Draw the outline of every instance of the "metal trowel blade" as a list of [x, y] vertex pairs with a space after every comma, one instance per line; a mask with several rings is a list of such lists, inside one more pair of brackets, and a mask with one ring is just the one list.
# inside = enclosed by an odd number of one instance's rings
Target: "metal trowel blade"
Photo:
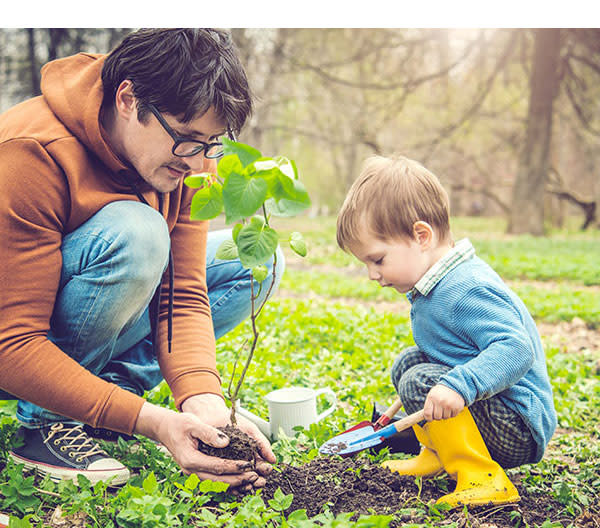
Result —
[[332, 438], [320, 446], [319, 451], [321, 454], [332, 455], [338, 455], [344, 457], [378, 445], [382, 442], [382, 438], [378, 436], [364, 441], [360, 441], [374, 434], [376, 430], [370, 425], [356, 430], [348, 431]]

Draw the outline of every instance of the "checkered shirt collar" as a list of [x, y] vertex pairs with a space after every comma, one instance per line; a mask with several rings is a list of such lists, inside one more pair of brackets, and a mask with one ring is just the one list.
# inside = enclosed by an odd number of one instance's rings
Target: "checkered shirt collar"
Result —
[[474, 256], [475, 251], [471, 243], [468, 238], [464, 238], [456, 243], [454, 247], [432, 266], [415, 285], [409, 293], [412, 298], [417, 292], [426, 297], [432, 289], [439, 283], [439, 281], [458, 265]]

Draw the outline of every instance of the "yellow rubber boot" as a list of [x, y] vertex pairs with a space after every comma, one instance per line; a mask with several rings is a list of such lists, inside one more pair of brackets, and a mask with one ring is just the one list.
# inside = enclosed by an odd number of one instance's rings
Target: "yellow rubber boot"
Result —
[[444, 468], [452, 478], [456, 479], [457, 483], [455, 491], [440, 498], [436, 503], [447, 503], [453, 507], [465, 505], [476, 505], [499, 504], [518, 502], [520, 497], [516, 488], [508, 478], [501, 466], [492, 459], [474, 420], [469, 410], [466, 408], [454, 418], [429, 422], [425, 427], [436, 452]]
[[443, 467], [438, 457], [434, 451], [431, 442], [425, 429], [417, 425], [413, 426], [416, 437], [423, 446], [423, 448], [419, 455], [410, 459], [404, 460], [390, 460], [382, 463], [382, 467], [389, 469], [402, 475], [410, 475], [426, 477], [434, 476], [443, 471]]

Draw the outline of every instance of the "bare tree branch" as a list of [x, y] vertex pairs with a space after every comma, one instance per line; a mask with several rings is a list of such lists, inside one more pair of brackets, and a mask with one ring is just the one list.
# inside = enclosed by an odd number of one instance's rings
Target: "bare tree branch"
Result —
[[580, 122], [584, 127], [587, 131], [596, 136], [600, 137], [600, 129], [594, 128], [585, 112], [584, 108], [577, 100], [577, 98], [570, 85], [567, 81], [565, 84], [565, 90], [568, 98]]
[[600, 64], [593, 61], [588, 57], [578, 55], [571, 53], [565, 58], [574, 60], [582, 63], [586, 66], [593, 70], [598, 74], [600, 74]]
[[509, 39], [503, 51], [496, 62], [495, 66], [484, 84], [483, 88], [475, 98], [473, 103], [457, 121], [445, 127], [438, 133], [438, 137], [432, 142], [428, 143], [429, 151], [425, 156], [424, 161], [426, 163], [439, 144], [450, 136], [457, 130], [477, 112], [484, 102], [491, 90], [496, 78], [505, 66], [509, 58], [512, 54], [518, 40], [516, 30], [511, 30]]
[[438, 71], [413, 79], [406, 81], [383, 84], [379, 83], [357, 82], [338, 77], [326, 71], [322, 67], [296, 61], [290, 57], [290, 61], [294, 63], [297, 67], [314, 72], [319, 76], [328, 82], [359, 89], [388, 91], [402, 88], [405, 90], [412, 90], [417, 86], [448, 74], [470, 54], [477, 42], [473, 41], [466, 48], [462, 55], [455, 61], [446, 67]]

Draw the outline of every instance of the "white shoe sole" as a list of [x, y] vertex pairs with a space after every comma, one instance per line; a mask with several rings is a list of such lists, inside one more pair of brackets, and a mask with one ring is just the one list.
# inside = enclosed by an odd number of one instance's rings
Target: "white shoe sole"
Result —
[[4, 514], [0, 514], [0, 528], [8, 528], [9, 522], [9, 518], [8, 516]]
[[57, 482], [61, 480], [71, 480], [77, 483], [77, 475], [81, 474], [87, 478], [93, 485], [100, 481], [110, 481], [110, 486], [120, 486], [126, 483], [130, 477], [130, 473], [128, 469], [123, 466], [122, 468], [110, 469], [75, 470], [32, 461], [10, 452], [9, 457], [18, 464], [24, 464], [25, 468], [38, 471], [41, 475], [48, 475], [53, 481]]

